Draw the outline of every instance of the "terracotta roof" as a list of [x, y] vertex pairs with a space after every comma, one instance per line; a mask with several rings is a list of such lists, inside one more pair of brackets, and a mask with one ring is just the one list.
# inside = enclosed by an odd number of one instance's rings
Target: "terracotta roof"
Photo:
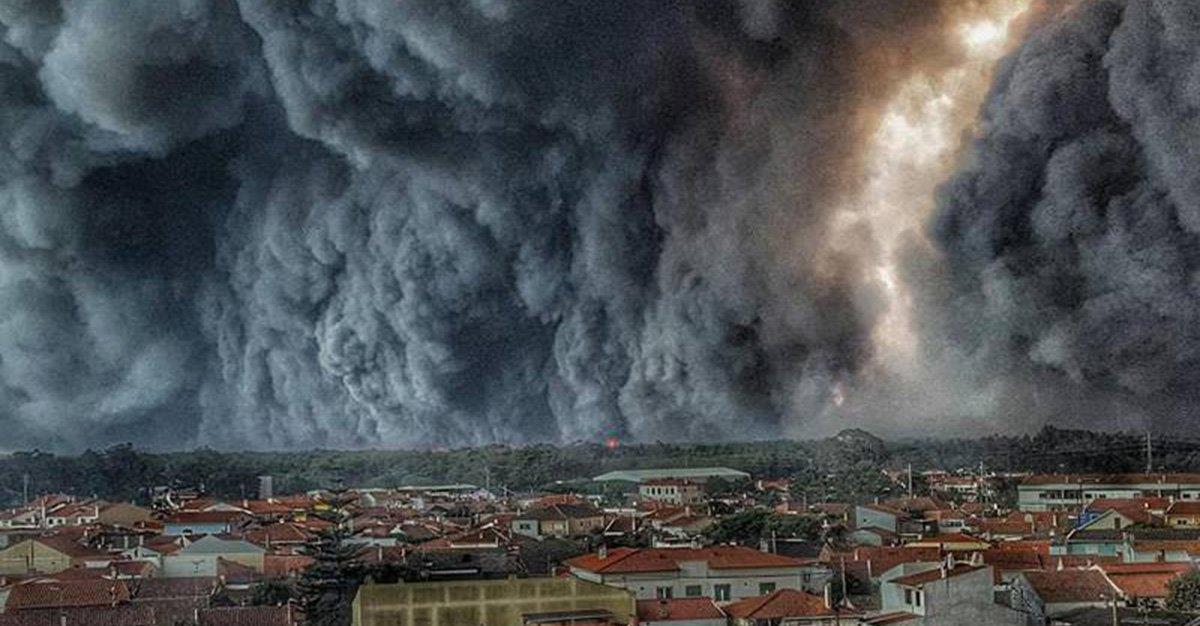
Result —
[[1021, 521], [1012, 521], [1001, 519], [983, 519], [975, 522], [971, 525], [980, 533], [994, 535], [1004, 535], [1022, 537], [1036, 534], [1037, 530], [1034, 524]]
[[1170, 581], [1194, 570], [1190, 563], [1132, 563], [1128, 564], [1109, 564], [1101, 566], [1108, 578], [1127, 596], [1141, 598], [1166, 598]]
[[1143, 524], [1151, 524], [1157, 519], [1151, 514], [1144, 504], [1133, 500], [1106, 499], [1108, 500], [1096, 500], [1088, 504], [1086, 508], [1102, 514], [1111, 511], [1124, 517], [1134, 523]]
[[951, 508], [949, 504], [939, 499], [925, 496], [886, 499], [883, 504], [890, 508], [911, 513], [923, 513], [930, 510], [939, 510]]
[[821, 596], [794, 589], [781, 589], [767, 595], [745, 599], [725, 606], [725, 610], [730, 616], [741, 619], [770, 620], [787, 618], [831, 616], [838, 614], [847, 615], [852, 613], [845, 609], [837, 611], [826, 606], [825, 599]]
[[232, 585], [241, 585], [257, 583], [263, 579], [262, 574], [253, 568], [237, 562], [218, 557], [217, 562], [217, 569], [218, 577], [227, 584]]
[[167, 517], [163, 522], [171, 524], [229, 523], [246, 518], [246, 513], [239, 511], [182, 511]]
[[937, 545], [946, 544], [965, 543], [989, 545], [989, 543], [985, 540], [962, 533], [948, 533], [946, 534], [932, 535], [917, 541], [912, 542], [908, 545], [920, 546], [927, 545]]
[[638, 600], [636, 608], [638, 619], [644, 621], [676, 621], [710, 619], [722, 619], [726, 616], [718, 606], [709, 598], [682, 598], [678, 599], [650, 600]]
[[[914, 562], [927, 562], [940, 561], [942, 557], [942, 551], [936, 547], [897, 547], [875, 546], [862, 546], [856, 548], [847, 555], [847, 562], [851, 561], [869, 563], [872, 576], [876, 577], [900, 564]], [[828, 563], [838, 563], [842, 555], [834, 552], [823, 553], [822, 560]]]
[[219, 585], [219, 579], [215, 577], [182, 577], [178, 578], [149, 578], [131, 583], [134, 597], [139, 600], [153, 599], [196, 598], [207, 598], [215, 592]]
[[0, 626], [156, 626], [173, 622], [159, 621], [154, 610], [146, 606], [124, 605], [117, 607], [97, 607], [58, 609], [44, 609], [30, 610], [8, 613], [0, 613]]
[[1167, 515], [1190, 515], [1188, 516], [1200, 515], [1200, 501], [1194, 500], [1188, 501], [1176, 501], [1170, 505], [1166, 512]]
[[129, 590], [123, 582], [103, 579], [77, 580], [57, 582], [32, 582], [16, 586], [11, 589], [5, 607], [10, 611], [46, 608], [71, 607], [111, 606], [130, 601]]
[[64, 535], [57, 535], [53, 536], [39, 537], [32, 540], [45, 546], [60, 552], [73, 559], [100, 558], [98, 557], [112, 556], [106, 552], [94, 549], [84, 545], [73, 539]]
[[619, 548], [609, 551], [606, 558], [600, 559], [598, 554], [583, 555], [566, 561], [568, 566], [599, 573], [611, 574], [618, 573], [677, 571], [681, 561], [706, 561], [711, 569], [747, 569], [789, 567], [798, 567], [803, 561], [737, 546], [720, 546], [707, 548], [657, 548], [645, 549]]
[[987, 566], [970, 566], [961, 564], [943, 571], [940, 567], [927, 571], [900, 577], [893, 579], [889, 582], [900, 585], [912, 587], [919, 587], [925, 584], [944, 579], [953, 578], [968, 574], [984, 569]]
[[312, 538], [312, 534], [296, 525], [289, 523], [277, 523], [255, 529], [244, 531], [243, 538], [247, 541], [260, 545], [275, 544], [295, 544], [304, 543]]
[[301, 555], [265, 555], [263, 566], [263, 574], [270, 578], [285, 578], [300, 573], [314, 563], [315, 559], [309, 556]]
[[1103, 573], [1097, 570], [1063, 569], [1065, 570], [1036, 571], [1024, 572], [1023, 575], [1040, 598], [1047, 603], [1071, 603], [1098, 602], [1113, 598], [1115, 590]]

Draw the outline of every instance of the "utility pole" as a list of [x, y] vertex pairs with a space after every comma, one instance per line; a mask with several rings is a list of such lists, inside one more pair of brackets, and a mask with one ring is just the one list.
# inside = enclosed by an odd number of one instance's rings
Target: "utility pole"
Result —
[[910, 462], [907, 466], [907, 487], [908, 497], [911, 498], [913, 497], [913, 485], [912, 466]]
[[28, 473], [24, 473], [23, 476], [22, 490], [23, 498], [22, 504], [26, 505], [30, 502], [29, 497], [29, 485], [30, 477]]

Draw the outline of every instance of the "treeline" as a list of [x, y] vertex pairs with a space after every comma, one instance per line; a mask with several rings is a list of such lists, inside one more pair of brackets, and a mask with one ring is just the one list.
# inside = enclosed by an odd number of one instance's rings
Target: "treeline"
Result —
[[[155, 486], [200, 487], [222, 498], [254, 497], [260, 475], [273, 475], [276, 492], [296, 492], [329, 487], [340, 481], [352, 486], [383, 487], [423, 483], [466, 482], [518, 491], [580, 481], [610, 470], [653, 467], [728, 466], [759, 476], [794, 478], [815, 499], [848, 499], [889, 489], [879, 470], [886, 469], [977, 469], [982, 460], [986, 470], [1030, 471], [1111, 472], [1139, 471], [1145, 467], [1145, 436], [1137, 433], [1107, 433], [1046, 428], [1035, 435], [971, 439], [882, 441], [862, 431], [848, 431], [824, 440], [694, 444], [640, 444], [609, 449], [599, 444], [503, 446], [447, 450], [252, 452], [223, 452], [208, 450], [162, 453], [142, 451], [126, 444], [69, 457], [31, 450], [0, 458], [0, 504], [9, 505], [19, 501], [26, 476], [30, 493], [60, 491], [115, 500], [145, 501]], [[1172, 437], [1154, 440], [1154, 468], [1173, 471], [1200, 468], [1200, 443]]]

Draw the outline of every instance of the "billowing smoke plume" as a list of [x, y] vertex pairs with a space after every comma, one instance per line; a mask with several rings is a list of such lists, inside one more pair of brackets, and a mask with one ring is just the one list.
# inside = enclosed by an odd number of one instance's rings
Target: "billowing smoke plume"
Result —
[[980, 135], [961, 171], [943, 187], [933, 230], [945, 258], [914, 261], [912, 283], [923, 286], [921, 318], [929, 349], [948, 349], [971, 363], [979, 377], [1000, 380], [1025, 379], [1032, 388], [1105, 399], [1088, 405], [1024, 407], [1039, 420], [1047, 407], [1084, 422], [1101, 423], [1114, 412], [1176, 428], [1182, 408], [1200, 392], [1200, 123], [1200, 5], [1188, 2], [1094, 0], [1071, 3], [1047, 3], [1040, 8], [1043, 23], [1002, 67], [982, 114]]
[[[872, 327], [884, 305], [871, 270], [875, 250], [868, 232], [852, 255], [828, 245], [839, 200], [862, 183], [861, 150], [887, 95], [908, 77], [952, 63], [961, 50], [955, 27], [995, 4], [983, 0], [630, 2], [470, 0], [17, 0], [0, 6], [0, 391], [1, 447], [91, 445], [125, 439], [160, 446], [410, 445], [577, 439], [612, 433], [643, 440], [769, 437], [792, 431], [870, 360]], [[912, 263], [911, 281], [938, 285], [916, 299], [926, 345], [964, 341], [972, 360], [1029, 376], [1028, 364], [1119, 393], [1166, 396], [1194, 388], [1194, 230], [1200, 226], [1197, 132], [1196, 14], [1184, 3], [1096, 2], [1054, 16], [1007, 65], [986, 110], [984, 133], [971, 164], [946, 187], [936, 234], [946, 256]]]

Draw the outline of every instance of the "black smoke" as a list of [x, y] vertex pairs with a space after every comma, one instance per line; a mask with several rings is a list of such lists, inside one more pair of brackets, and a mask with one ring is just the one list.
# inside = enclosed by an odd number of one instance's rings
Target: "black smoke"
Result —
[[915, 262], [911, 282], [922, 287], [924, 335], [949, 343], [988, 379], [1021, 377], [1047, 394], [1110, 399], [1112, 404], [1073, 402], [1023, 407], [1035, 421], [1051, 417], [1101, 425], [1120, 412], [1161, 428], [1187, 428], [1185, 416], [1200, 390], [1200, 165], [1200, 5], [1191, 2], [1096, 0], [1039, 5], [1041, 24], [1032, 31], [1027, 42], [1003, 64], [983, 111], [980, 133], [962, 170], [942, 188], [932, 233], [945, 257]]

